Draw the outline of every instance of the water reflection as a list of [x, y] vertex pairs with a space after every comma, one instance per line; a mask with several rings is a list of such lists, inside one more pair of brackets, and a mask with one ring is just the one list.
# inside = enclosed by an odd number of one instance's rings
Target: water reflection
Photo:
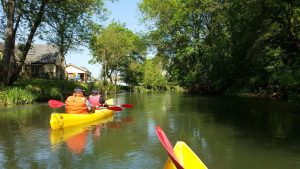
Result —
[[[231, 98], [203, 97], [179, 94], [163, 93], [156, 94], [131, 94], [117, 95], [118, 103], [130, 103], [135, 105], [134, 109], [125, 109], [121, 112], [115, 114], [113, 121], [100, 125], [94, 125], [76, 129], [52, 132], [49, 125], [50, 115], [53, 111], [64, 112], [64, 109], [50, 109], [47, 104], [40, 104], [0, 108], [0, 168], [126, 168], [152, 168], [156, 169], [163, 168], [167, 155], [156, 136], [154, 126], [160, 125], [174, 145], [178, 141], [185, 141], [209, 168], [220, 168], [224, 169], [235, 168], [251, 169], [270, 168], [274, 169], [285, 168], [300, 168], [300, 136], [299, 131], [300, 116], [298, 112], [299, 108], [292, 107], [287, 103], [278, 101], [241, 98]], [[74, 136], [83, 137], [81, 146], [76, 147], [73, 140]]]
[[127, 116], [123, 117], [121, 114], [121, 112], [117, 112], [119, 113], [115, 113], [114, 117], [114, 121], [113, 122], [108, 124], [108, 128], [117, 129], [121, 127], [123, 126], [121, 125], [127, 125], [131, 123], [133, 123], [133, 117], [131, 116]]
[[66, 142], [67, 147], [73, 152], [76, 154], [81, 154], [85, 148], [87, 142], [87, 138], [89, 133], [93, 133], [93, 138], [96, 139], [100, 138], [100, 134], [101, 128], [105, 128], [106, 124], [106, 123], [114, 121], [113, 120], [113, 116], [108, 118], [92, 122], [74, 126], [60, 129], [52, 130], [50, 130], [50, 142], [52, 146], [52, 149], [57, 150], [57, 144], [61, 143]]

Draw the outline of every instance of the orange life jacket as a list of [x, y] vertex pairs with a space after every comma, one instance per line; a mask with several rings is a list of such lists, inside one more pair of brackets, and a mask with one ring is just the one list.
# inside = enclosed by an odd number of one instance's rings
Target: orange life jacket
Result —
[[86, 98], [81, 94], [76, 93], [74, 94], [73, 95], [68, 97], [66, 101], [66, 111], [67, 113], [80, 114], [87, 113], [88, 111], [88, 109], [86, 105]]
[[77, 154], [81, 154], [85, 148], [87, 140], [88, 135], [88, 131], [87, 130], [83, 131], [83, 132], [76, 135], [66, 140], [67, 147], [73, 152]]

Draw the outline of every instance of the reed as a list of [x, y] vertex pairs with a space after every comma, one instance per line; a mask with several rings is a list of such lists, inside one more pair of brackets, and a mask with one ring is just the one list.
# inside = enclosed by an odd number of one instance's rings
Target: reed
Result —
[[0, 96], [1, 103], [7, 105], [13, 105], [26, 104], [30, 104], [34, 102], [36, 98], [36, 96], [29, 91], [24, 89], [22, 89], [18, 87], [15, 87], [11, 88], [6, 89], [8, 90], [3, 91], [1, 95]]

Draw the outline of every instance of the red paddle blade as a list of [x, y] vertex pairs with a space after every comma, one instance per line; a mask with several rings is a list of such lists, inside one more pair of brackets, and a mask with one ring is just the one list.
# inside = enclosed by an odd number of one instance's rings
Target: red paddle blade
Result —
[[158, 126], [156, 126], [156, 133], [159, 139], [163, 146], [167, 151], [169, 156], [173, 163], [176, 167], [178, 169], [184, 169], [184, 168], [180, 163], [176, 157], [174, 152], [173, 147], [169, 140], [162, 129]]
[[123, 104], [120, 106], [127, 108], [133, 108], [133, 105], [131, 104]]
[[122, 111], [122, 108], [117, 106], [111, 106], [107, 108], [110, 110], [117, 111]]
[[50, 100], [49, 99], [48, 104], [51, 108], [57, 108], [61, 107], [65, 105], [63, 102], [56, 100]]

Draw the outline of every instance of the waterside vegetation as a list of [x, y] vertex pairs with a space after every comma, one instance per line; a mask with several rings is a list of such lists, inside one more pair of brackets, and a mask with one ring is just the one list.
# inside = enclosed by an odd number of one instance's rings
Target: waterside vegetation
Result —
[[296, 0], [270, 0], [266, 1], [256, 0], [235, 0], [231, 1], [209, 0], [204, 1], [194, 0], [177, 1], [177, 0], [144, 0], [139, 4], [139, 8], [143, 15], [144, 23], [148, 23], [150, 31], [147, 38], [157, 50], [157, 57], [161, 58], [165, 61], [163, 65], [167, 73], [168, 80], [173, 82], [193, 92], [200, 93], [206, 93], [267, 96], [291, 100], [299, 100], [300, 94], [300, 1]]
[[[103, 94], [116, 93], [123, 90], [143, 92], [169, 90], [184, 90], [192, 93], [268, 97], [300, 101], [300, 1], [295, 0], [289, 1], [268, 0], [270, 1], [252, 0], [246, 2], [242, 0], [227, 1], [211, 0], [204, 1], [194, 0], [179, 1], [175, 0], [142, 0], [139, 4], [143, 24], [149, 24], [149, 31], [144, 34], [136, 33], [127, 28], [124, 23], [112, 22], [106, 27], [100, 26], [107, 13], [102, 0], [88, 1], [83, 4], [79, 0], [59, 2], [55, 1], [39, 1], [31, 0], [23, 5], [23, 1], [10, 1], [3, 4], [0, 35], [4, 41], [4, 49], [0, 55], [0, 81], [1, 89], [0, 99], [1, 104], [22, 104], [36, 101], [40, 102], [52, 99], [62, 100], [72, 93], [74, 87], [80, 86], [88, 92], [92, 88], [99, 88]], [[70, 50], [82, 44], [89, 46], [92, 55], [89, 62], [101, 64], [101, 76], [99, 81], [86, 84], [67, 81], [64, 73], [56, 74], [57, 80], [50, 80], [33, 79], [25, 81], [19, 75], [35, 36], [56, 46], [61, 56], [61, 63], [65, 63], [65, 54]], [[123, 87], [119, 86], [118, 82], [123, 82], [129, 86]], [[150, 50], [154, 51], [152, 57], [146, 57]], [[64, 67], [60, 66], [58, 72], [64, 72]], [[20, 97], [19, 93], [26, 95], [26, 99]], [[13, 52], [19, 47], [20, 53]], [[94, 21], [97, 15], [98, 21]], [[25, 31], [29, 34], [21, 34]], [[17, 40], [20, 44], [16, 44]]]

